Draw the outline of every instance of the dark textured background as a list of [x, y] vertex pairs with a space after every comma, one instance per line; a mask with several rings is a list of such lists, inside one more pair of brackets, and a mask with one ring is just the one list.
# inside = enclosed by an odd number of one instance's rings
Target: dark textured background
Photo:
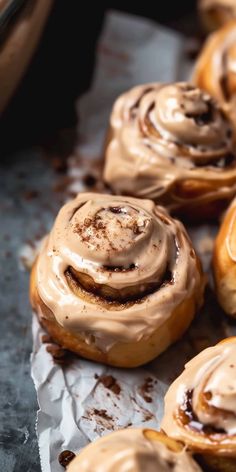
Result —
[[0, 305], [1, 309], [0, 322], [0, 466], [0, 472], [40, 472], [37, 442], [35, 432], [35, 425], [37, 406], [35, 391], [30, 375], [30, 368], [29, 361], [32, 348], [31, 325], [31, 311], [28, 300], [28, 273], [21, 268], [19, 262], [19, 249], [25, 242], [42, 236], [47, 230], [55, 213], [60, 205], [59, 196], [52, 189], [55, 177], [47, 160], [43, 159], [39, 151], [29, 150], [11, 156], [11, 167], [8, 160], [0, 164], [0, 282]]
[[[10, 105], [2, 117], [0, 123], [0, 150], [7, 152], [12, 148], [27, 145], [31, 142], [38, 141], [49, 136], [59, 128], [71, 126], [75, 123], [74, 100], [88, 87], [93, 65], [95, 42], [101, 28], [105, 7], [91, 5], [87, 2], [82, 3], [77, 0], [71, 0], [67, 2], [63, 0], [55, 0], [55, 4], [44, 32], [43, 38], [27, 73]], [[191, 11], [195, 30], [197, 23], [194, 0], [165, 0], [158, 2], [154, 2], [154, 6], [136, 7], [123, 6], [121, 2], [106, 2], [107, 6], [146, 16], [163, 23], [168, 24], [191, 34], [193, 30], [193, 23], [188, 16]]]

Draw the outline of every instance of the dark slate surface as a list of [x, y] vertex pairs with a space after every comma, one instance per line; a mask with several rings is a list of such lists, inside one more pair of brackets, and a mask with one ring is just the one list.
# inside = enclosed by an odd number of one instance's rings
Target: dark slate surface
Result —
[[59, 198], [52, 189], [55, 176], [48, 162], [41, 157], [38, 151], [31, 150], [5, 159], [0, 165], [0, 306], [1, 310], [0, 321], [0, 472], [39, 472], [40, 468], [37, 441], [35, 431], [37, 403], [34, 387], [30, 375], [30, 355], [32, 346], [31, 327], [31, 311], [28, 300], [28, 273], [20, 268], [19, 259], [19, 248], [28, 240], [33, 240], [37, 237], [42, 236], [51, 224], [52, 218], [59, 205]]

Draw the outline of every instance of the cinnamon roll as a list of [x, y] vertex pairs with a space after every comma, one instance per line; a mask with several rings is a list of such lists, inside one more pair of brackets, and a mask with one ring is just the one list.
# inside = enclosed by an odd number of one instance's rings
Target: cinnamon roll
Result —
[[144, 198], [149, 198], [168, 207], [172, 211], [179, 214], [201, 219], [215, 217], [220, 211], [225, 202], [232, 198], [236, 192], [236, 160], [232, 127], [224, 113], [208, 94], [189, 84], [185, 83], [165, 84], [156, 83], [136, 87], [119, 97], [114, 106], [111, 116], [104, 174], [104, 179], [116, 193], [128, 194]]
[[210, 36], [207, 40], [197, 61], [193, 75], [193, 82], [198, 86], [205, 90], [215, 98], [218, 100], [225, 112], [229, 117], [233, 124], [235, 131], [236, 125], [236, 74], [235, 70], [236, 52], [236, 19], [235, 19], [224, 26]]
[[164, 209], [155, 205], [152, 201], [106, 195], [82, 193], [62, 208], [48, 237], [46, 237], [31, 274], [31, 300], [41, 322], [54, 340], [60, 345], [86, 358], [116, 366], [133, 367], [146, 363], [158, 355], [183, 334], [189, 325], [203, 299], [204, 279], [200, 264], [185, 230], [181, 223], [169, 217]]
[[213, 254], [213, 266], [216, 292], [218, 300], [225, 312], [233, 317], [236, 317], [236, 199], [234, 199], [225, 215], [215, 242]]
[[207, 31], [211, 31], [216, 29], [220, 27], [234, 18], [236, 18], [236, 0], [199, 0], [198, 4], [200, 16], [203, 24]]
[[211, 470], [223, 472], [231, 472], [236, 470], [236, 342], [236, 336], [225, 340], [218, 344], [203, 351], [189, 362], [187, 364], [184, 371], [170, 387], [165, 398], [165, 414], [161, 425], [165, 433], [187, 445], [189, 449], [200, 454], [207, 465], [211, 467]]
[[85, 448], [69, 465], [67, 472], [133, 472], [154, 472], [158, 471], [163, 472], [201, 472], [200, 468], [190, 454], [186, 452], [181, 444], [173, 440], [168, 438], [163, 434], [151, 429], [131, 428], [115, 432], [99, 439]]

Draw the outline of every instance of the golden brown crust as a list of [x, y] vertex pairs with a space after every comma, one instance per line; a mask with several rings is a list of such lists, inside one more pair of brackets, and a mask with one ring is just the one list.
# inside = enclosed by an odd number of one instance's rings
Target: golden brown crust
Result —
[[[55, 342], [78, 355], [94, 361], [110, 365], [127, 368], [137, 367], [148, 362], [160, 354], [171, 344], [178, 340], [186, 330], [194, 318], [196, 307], [195, 296], [187, 299], [177, 307], [169, 318], [162, 326], [157, 329], [149, 339], [133, 343], [118, 343], [107, 352], [103, 352], [93, 344], [87, 344], [83, 335], [70, 332], [61, 326], [56, 320], [51, 310], [42, 301], [37, 291], [35, 274], [37, 261], [36, 261], [31, 272], [30, 285], [30, 298], [33, 309], [36, 311], [41, 324], [47, 331]], [[202, 292], [198, 295], [202, 298]]]
[[216, 293], [220, 304], [226, 313], [233, 317], [236, 317], [236, 260], [233, 258], [236, 253], [236, 207], [234, 201], [228, 210], [222, 223], [218, 234], [215, 243], [213, 257], [213, 264]]
[[[217, 221], [222, 213], [230, 202], [231, 198], [227, 198], [223, 197], [215, 200], [206, 202], [203, 206], [193, 202], [192, 206], [186, 205], [186, 207], [179, 208], [173, 211], [173, 214], [177, 217], [189, 222], [194, 223], [205, 221]], [[176, 194], [188, 203], [188, 199], [200, 198], [205, 195], [207, 195], [212, 192], [214, 194], [217, 190], [221, 184], [219, 182], [217, 183], [204, 182], [201, 180], [190, 180], [181, 182], [176, 185]], [[226, 185], [230, 186], [231, 182], [226, 183]]]
[[227, 23], [207, 38], [196, 64], [193, 76], [193, 80], [194, 84], [206, 91], [222, 104], [221, 105], [225, 112], [229, 117], [235, 128], [236, 124], [235, 102], [236, 86], [236, 77], [234, 69], [234, 65], [236, 56], [236, 18]]

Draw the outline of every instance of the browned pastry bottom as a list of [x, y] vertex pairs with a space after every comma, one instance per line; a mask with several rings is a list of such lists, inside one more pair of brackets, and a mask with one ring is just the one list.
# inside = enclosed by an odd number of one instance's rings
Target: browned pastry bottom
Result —
[[[218, 220], [220, 216], [227, 206], [230, 200], [224, 198], [222, 199], [218, 199], [211, 201], [210, 200], [206, 203], [197, 205], [195, 205], [193, 201], [192, 207], [187, 205], [172, 211], [173, 214], [178, 217], [187, 221], [195, 223], [202, 221], [210, 221], [212, 222]], [[202, 195], [210, 193], [218, 187], [206, 182], [198, 181], [194, 180], [194, 181], [189, 180], [187, 181], [179, 183], [176, 189], [176, 194], [188, 203], [188, 199], [196, 199]]]

